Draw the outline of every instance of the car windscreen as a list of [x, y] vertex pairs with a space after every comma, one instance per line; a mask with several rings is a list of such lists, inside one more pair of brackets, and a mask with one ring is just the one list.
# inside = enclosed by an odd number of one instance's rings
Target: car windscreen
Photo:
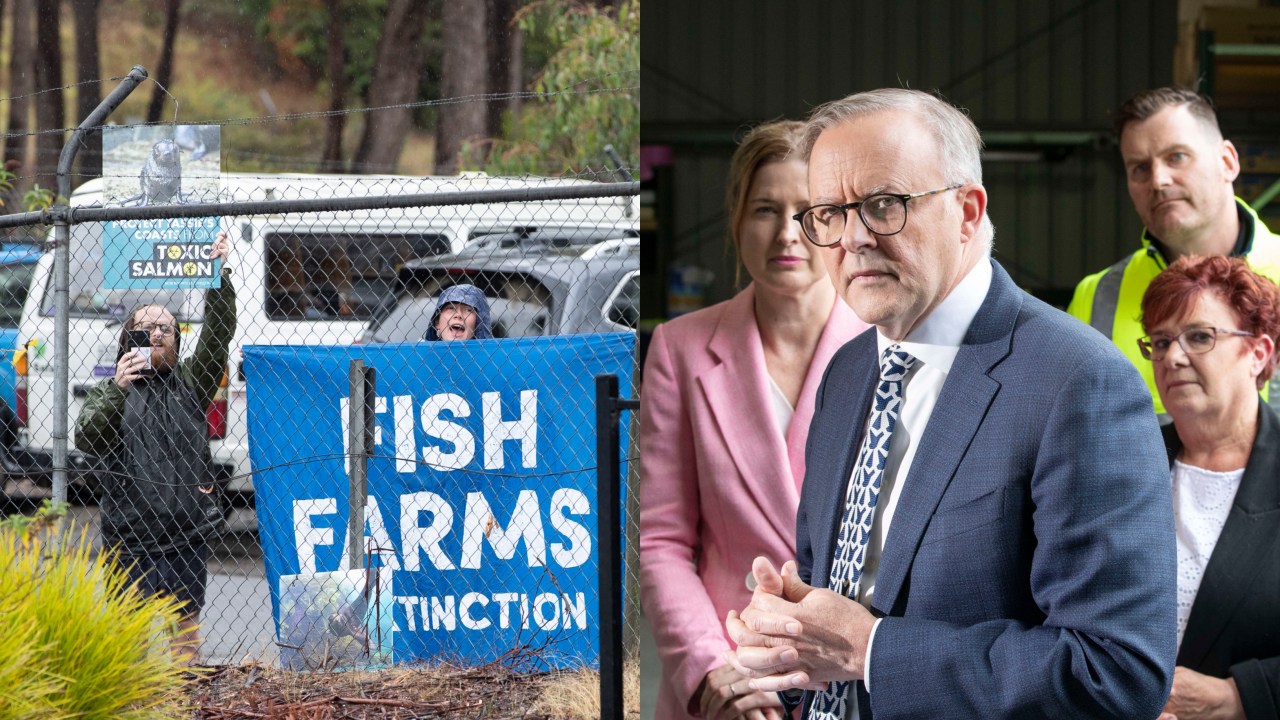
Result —
[[0, 265], [0, 327], [10, 328], [19, 326], [22, 311], [27, 295], [32, 275], [36, 266], [35, 262], [24, 262]]
[[604, 308], [605, 318], [608, 322], [634, 330], [638, 328], [640, 312], [640, 284], [638, 271], [632, 271], [623, 281], [607, 302]]
[[[70, 317], [122, 320], [128, 311], [137, 305], [152, 304], [164, 306], [178, 319], [185, 322], [198, 322], [203, 320], [204, 304], [204, 291], [187, 289], [103, 289], [102, 226], [99, 222], [76, 224], [71, 229], [69, 280]], [[41, 300], [41, 313], [46, 316], [54, 316], [55, 274], [50, 272]]]
[[449, 249], [448, 237], [438, 233], [361, 233], [292, 231], [267, 233], [266, 238], [266, 312], [270, 320], [292, 320], [371, 319], [386, 313], [396, 301], [396, 272], [407, 260], [442, 254]]
[[536, 279], [524, 273], [440, 269], [436, 272], [416, 272], [405, 280], [406, 287], [398, 302], [372, 324], [369, 340], [373, 342], [395, 342], [422, 340], [436, 308], [436, 297], [448, 286], [467, 283], [474, 285], [484, 293], [490, 307], [494, 337], [515, 337], [545, 335], [549, 328], [553, 302], [551, 291]]
[[514, 226], [505, 228], [493, 228], [482, 230], [476, 230], [471, 233], [469, 244], [476, 248], [488, 248], [494, 250], [517, 248], [563, 248], [587, 246], [610, 240], [637, 236], [636, 232], [609, 227]]

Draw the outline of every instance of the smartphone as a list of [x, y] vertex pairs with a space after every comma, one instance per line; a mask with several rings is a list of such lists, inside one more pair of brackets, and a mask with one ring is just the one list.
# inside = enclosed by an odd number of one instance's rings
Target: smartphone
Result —
[[133, 329], [127, 331], [128, 335], [128, 342], [130, 349], [136, 350], [140, 356], [144, 358], [146, 364], [143, 370], [152, 371], [151, 355], [150, 334], [144, 330]]

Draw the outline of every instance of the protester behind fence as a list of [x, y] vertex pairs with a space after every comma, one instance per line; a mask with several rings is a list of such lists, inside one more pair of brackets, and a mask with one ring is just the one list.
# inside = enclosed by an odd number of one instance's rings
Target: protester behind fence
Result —
[[648, 353], [640, 415], [640, 546], [641, 598], [664, 664], [656, 717], [781, 718], [780, 704], [774, 695], [756, 692], [720, 656], [731, 647], [722, 623], [728, 610], [743, 606], [752, 597], [745, 582], [756, 554], [785, 559], [794, 555], [794, 515], [805, 470], [804, 447], [816, 390], [828, 361], [839, 346], [866, 327], [837, 296], [815, 248], [808, 246], [792, 216], [807, 207], [806, 166], [796, 151], [804, 125], [797, 122], [779, 122], [759, 126], [744, 138], [731, 163], [727, 193], [728, 236], [752, 282], [732, 299], [661, 325], [653, 335]]
[[1172, 693], [1162, 718], [1184, 720], [1203, 718], [1277, 718], [1280, 701], [1280, 503], [1280, 418], [1258, 395], [1276, 367], [1275, 339], [1280, 331], [1280, 290], [1239, 258], [1190, 256], [1179, 259], [1152, 281], [1143, 297], [1141, 323], [1147, 335], [1137, 343], [1142, 356], [1152, 362], [1155, 384], [1174, 423], [1163, 430], [1171, 464], [1178, 565], [1177, 582], [1178, 653]]
[[[226, 233], [219, 233], [213, 247], [213, 257], [224, 259], [220, 287], [207, 290], [203, 327], [193, 356], [179, 362], [181, 340], [177, 318], [164, 306], [144, 304], [136, 307], [127, 315], [120, 332], [115, 374], [92, 387], [76, 421], [75, 447], [103, 459], [108, 470], [101, 477], [101, 522], [104, 545], [117, 549], [133, 580], [148, 594], [167, 593], [186, 603], [174, 649], [195, 654], [199, 641], [197, 622], [204, 603], [207, 578], [208, 541], [216, 534], [222, 520], [211, 463], [205, 412], [219, 386], [235, 329], [235, 294], [225, 262], [228, 250]], [[149, 332], [151, 369], [146, 369], [146, 359], [129, 341], [130, 329]]]
[[468, 284], [459, 284], [445, 289], [438, 298], [437, 305], [424, 338], [426, 341], [447, 340], [489, 339], [493, 337], [490, 308], [484, 294], [475, 286]]

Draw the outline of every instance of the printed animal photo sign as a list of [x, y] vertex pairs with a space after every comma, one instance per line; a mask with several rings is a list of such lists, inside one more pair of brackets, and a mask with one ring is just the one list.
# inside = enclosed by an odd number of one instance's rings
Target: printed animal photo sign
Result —
[[[220, 128], [215, 125], [163, 125], [159, 126], [108, 128], [103, 131], [103, 180], [105, 205], [136, 207], [217, 202], [220, 178]], [[104, 289], [157, 289], [215, 287], [220, 276], [220, 262], [210, 258], [212, 244], [219, 227], [219, 217], [202, 218], [164, 218], [104, 222], [103, 228]]]

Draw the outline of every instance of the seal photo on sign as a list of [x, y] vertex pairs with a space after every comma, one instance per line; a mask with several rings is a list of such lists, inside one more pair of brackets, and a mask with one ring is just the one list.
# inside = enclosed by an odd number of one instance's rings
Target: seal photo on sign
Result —
[[187, 201], [181, 189], [182, 177], [180, 150], [174, 140], [162, 139], [153, 144], [151, 151], [143, 165], [139, 176], [141, 192], [122, 201], [121, 205], [132, 206], [140, 206], [173, 202], [180, 204]]

